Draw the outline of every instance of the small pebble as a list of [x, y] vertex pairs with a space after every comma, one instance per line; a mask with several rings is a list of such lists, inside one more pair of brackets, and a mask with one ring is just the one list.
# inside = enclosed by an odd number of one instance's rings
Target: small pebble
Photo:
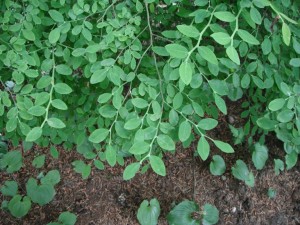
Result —
[[229, 115], [228, 118], [229, 123], [232, 124], [236, 121], [235, 120], [234, 117]]

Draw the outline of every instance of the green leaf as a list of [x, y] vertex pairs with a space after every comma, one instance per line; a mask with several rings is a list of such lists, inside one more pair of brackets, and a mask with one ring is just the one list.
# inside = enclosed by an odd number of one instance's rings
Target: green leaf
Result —
[[109, 165], [113, 167], [116, 163], [117, 153], [116, 149], [113, 146], [109, 145], [106, 148], [105, 154], [106, 158], [106, 159]]
[[25, 39], [29, 40], [30, 41], [35, 41], [36, 37], [35, 39], [35, 35], [31, 30], [25, 29], [24, 30], [23, 28], [22, 33]]
[[30, 198], [26, 196], [22, 198], [22, 196], [20, 195], [15, 195], [9, 202], [8, 204], [8, 208], [10, 212], [14, 217], [19, 218], [20, 218], [26, 215], [29, 211], [31, 207], [31, 202]]
[[60, 110], [67, 110], [68, 108], [68, 107], [62, 100], [58, 99], [55, 99], [51, 101], [52, 106]]
[[204, 115], [204, 111], [202, 107], [202, 106], [195, 102], [192, 102], [192, 105], [194, 109], [195, 113], [201, 117], [205, 116]]
[[25, 72], [25, 74], [26, 76], [31, 78], [35, 78], [39, 76], [39, 74], [37, 70], [29, 69], [28, 68]]
[[97, 52], [101, 50], [102, 46], [99, 44], [92, 44], [94, 45], [89, 45], [85, 50], [86, 52], [92, 54]]
[[292, 58], [289, 63], [291, 66], [296, 67], [300, 67], [300, 58]]
[[264, 167], [266, 162], [268, 158], [268, 151], [267, 147], [258, 143], [257, 142], [254, 146], [254, 150], [252, 154], [252, 160], [256, 169], [260, 170]]
[[41, 77], [37, 83], [36, 87], [39, 89], [43, 89], [49, 86], [51, 83], [52, 78], [49, 76], [45, 76]]
[[111, 93], [106, 93], [102, 94], [99, 96], [97, 101], [101, 104], [105, 103], [109, 101], [111, 99], [112, 95]]
[[138, 108], [142, 109], [148, 107], [149, 103], [145, 100], [141, 98], [135, 98], [131, 100], [133, 105]]
[[93, 143], [99, 143], [105, 140], [109, 133], [109, 130], [104, 128], [101, 128], [94, 130], [89, 137], [88, 140]]
[[178, 109], [182, 106], [183, 101], [183, 97], [181, 93], [179, 92], [174, 96], [173, 101], [173, 107], [175, 110]]
[[23, 159], [21, 152], [16, 150], [12, 150], [14, 151], [10, 151], [0, 158], [0, 169], [6, 169], [7, 174], [8, 173], [12, 173], [17, 171], [22, 167]]
[[166, 176], [166, 170], [163, 160], [157, 156], [151, 155], [149, 158], [151, 167], [156, 174], [157, 172], [157, 174], [162, 176]]
[[91, 41], [92, 39], [92, 35], [90, 31], [86, 28], [83, 28], [81, 34], [82, 32], [83, 37], [88, 41]]
[[195, 0], [194, 4], [198, 6], [204, 6], [208, 4], [209, 2], [209, 0]]
[[215, 54], [214, 53], [210, 48], [203, 46], [199, 46], [198, 49], [198, 51], [202, 58], [203, 58], [207, 61], [215, 65], [218, 65], [218, 61]]
[[46, 112], [46, 111], [45, 107], [40, 106], [36, 105], [38, 106], [32, 106], [32, 107], [28, 109], [28, 113], [34, 116], [41, 116], [45, 114]]
[[138, 13], [144, 12], [143, 11], [143, 4], [139, 1], [137, 0], [136, 3], [136, 9]]
[[230, 46], [226, 48], [226, 53], [231, 60], [238, 65], [240, 65], [240, 61], [239, 56], [236, 50], [233, 46]]
[[186, 25], [182, 24], [184, 25], [177, 25], [177, 29], [183, 34], [186, 36], [195, 38], [199, 37], [200, 33], [197, 28], [191, 25]]
[[279, 123], [276, 121], [272, 120], [268, 118], [262, 117], [263, 118], [259, 118], [256, 122], [258, 126], [266, 130], [271, 130], [275, 129], [275, 126]]
[[117, 113], [116, 109], [112, 106], [108, 104], [107, 104], [103, 106], [99, 109], [99, 113], [102, 114], [100, 115], [106, 118], [113, 118], [116, 114]]
[[291, 94], [291, 90], [289, 86], [284, 82], [281, 82], [280, 84], [280, 88], [283, 93], [287, 96], [290, 96]]
[[189, 85], [192, 79], [192, 67], [191, 63], [187, 62], [188, 61], [183, 61], [180, 66], [179, 68], [179, 72], [180, 78], [183, 82], [185, 85]]
[[208, 157], [210, 152], [210, 146], [205, 137], [203, 136], [202, 135], [198, 142], [197, 149], [198, 154], [200, 155], [201, 159], [205, 161]]
[[133, 130], [139, 127], [141, 123], [141, 119], [139, 118], [131, 118], [133, 119], [129, 119], [124, 125], [124, 128], [127, 130]]
[[210, 204], [205, 204], [203, 208], [203, 216], [202, 223], [205, 225], [211, 225], [216, 224], [219, 220], [219, 213], [218, 209], [214, 206]]
[[48, 11], [50, 16], [54, 21], [59, 22], [64, 22], [64, 18], [62, 14], [56, 10], [50, 10]]
[[216, 18], [222, 21], [227, 22], [232, 22], [236, 20], [236, 18], [231, 12], [223, 11], [218, 11], [220, 12], [215, 12], [214, 15]]
[[32, 165], [36, 168], [40, 168], [44, 165], [45, 161], [45, 156], [44, 154], [36, 157], [35, 157], [33, 161], [32, 160]]
[[75, 57], [79, 57], [84, 55], [86, 52], [87, 51], [83, 48], [77, 48], [72, 51], [72, 55]]
[[169, 54], [164, 47], [157, 46], [153, 46], [152, 48], [153, 52], [160, 56], [169, 56]]
[[241, 160], [237, 160], [235, 165], [234, 166], [233, 168], [232, 166], [232, 173], [234, 177], [238, 179], [243, 181], [248, 177], [249, 173], [249, 171], [247, 165]]
[[83, 179], [87, 179], [89, 177], [91, 170], [91, 166], [86, 164], [83, 161], [79, 160], [75, 160], [77, 161], [73, 161], [72, 164], [74, 167], [75, 172], [79, 173], [81, 174]]
[[130, 149], [129, 148], [129, 152], [135, 155], [139, 155], [143, 154], [147, 152], [149, 152], [150, 146], [150, 144], [146, 142], [142, 141], [136, 141], [138, 142], [134, 142], [134, 143]]
[[[119, 110], [120, 109], [122, 105], [123, 97], [121, 94], [114, 94], [112, 102], [114, 107]], [[140, 106], [136, 108], [138, 108], [142, 107], [142, 105], [138, 105]]]
[[260, 13], [256, 8], [252, 6], [250, 10], [250, 14], [251, 18], [256, 24], [260, 25], [262, 22], [262, 17]]
[[41, 137], [42, 133], [42, 128], [40, 127], [35, 127], [31, 130], [30, 130], [26, 137], [25, 141], [28, 142], [33, 142], [37, 140], [37, 139]]
[[200, 221], [193, 218], [193, 214], [195, 213], [199, 213], [199, 209], [198, 205], [194, 202], [192, 201], [184, 200], [173, 208], [169, 214], [167, 216], [167, 220], [169, 224], [176, 225], [200, 225]]
[[44, 184], [38, 185], [36, 180], [32, 178], [30, 178], [26, 184], [26, 187], [27, 195], [31, 198], [32, 202], [37, 203], [41, 206], [42, 206], [48, 203], [53, 199], [55, 195], [55, 191], [53, 186], [48, 184]]
[[297, 25], [298, 23], [298, 22], [290, 18], [286, 15], [284, 13], [280, 13], [281, 18], [282, 17], [289, 22]]
[[7, 132], [11, 132], [15, 130], [17, 127], [18, 123], [18, 119], [16, 118], [12, 118], [8, 120], [6, 124], [6, 130]]
[[286, 154], [285, 158], [286, 166], [287, 164], [286, 169], [288, 170], [292, 168], [296, 165], [298, 158], [298, 153], [295, 151], [290, 152], [292, 153]]
[[210, 130], [214, 128], [218, 125], [218, 121], [214, 119], [210, 118], [206, 118], [199, 121], [201, 122], [198, 123], [198, 127], [199, 127], [204, 130]]
[[41, 180], [41, 183], [45, 185], [53, 185], [53, 186], [59, 183], [61, 179], [60, 176], [60, 174], [58, 170], [53, 170], [49, 171]]
[[276, 190], [272, 189], [274, 188], [269, 188], [267, 194], [269, 198], [275, 198], [276, 196]]
[[54, 68], [56, 68], [56, 72], [63, 75], [70, 75], [72, 74], [72, 70], [68, 65], [64, 64], [59, 64], [61, 65], [58, 65]]
[[263, 49], [263, 54], [266, 55], [268, 55], [272, 50], [272, 44], [269, 38], [265, 38], [261, 45], [262, 51]]
[[99, 83], [103, 81], [104, 81], [108, 74], [110, 70], [108, 69], [110, 68], [106, 68], [104, 69], [96, 70], [92, 75], [90, 81], [91, 84], [94, 84]]
[[6, 196], [10, 196], [12, 197], [16, 195], [18, 191], [18, 185], [16, 181], [5, 181], [5, 182], [1, 188], [1, 191], [2, 195]]
[[59, 155], [59, 153], [55, 147], [53, 146], [50, 147], [50, 152], [51, 156], [55, 159], [58, 159]]
[[286, 99], [280, 98], [276, 99], [275, 99], [270, 102], [268, 106], [268, 108], [272, 111], [277, 111], [281, 109], [282, 109], [282, 108], [285, 104], [286, 101], [284, 100]]
[[64, 212], [62, 213], [61, 213], [58, 219], [58, 221], [59, 221], [64, 225], [75, 225], [77, 218], [78, 217], [74, 214], [69, 212]]
[[226, 45], [230, 43], [231, 42], [231, 38], [227, 33], [221, 32], [217, 32], [212, 34], [211, 33], [211, 37], [218, 43], [222, 45]]
[[282, 31], [283, 39], [284, 43], [288, 46], [290, 45], [291, 36], [291, 32], [289, 26], [285, 23], [283, 23], [282, 26]]
[[163, 149], [168, 150], [170, 151], [175, 150], [175, 144], [173, 140], [172, 140], [170, 136], [162, 134], [160, 134], [159, 136], [158, 134], [157, 141], [158, 145]]
[[188, 121], [184, 121], [180, 124], [178, 134], [179, 139], [181, 142], [185, 142], [189, 137], [191, 134], [192, 128], [189, 122]]
[[56, 118], [48, 118], [47, 121], [48, 125], [51, 127], [59, 129], [65, 128], [66, 126], [60, 119]]
[[94, 160], [94, 164], [96, 168], [100, 170], [104, 170], [105, 168], [104, 164], [102, 164], [104, 163], [99, 160]]
[[49, 37], [48, 38], [50, 43], [53, 44], [54, 44], [59, 40], [60, 36], [60, 29], [56, 28], [54, 29], [49, 33]]
[[232, 173], [234, 177], [245, 182], [248, 186], [253, 187], [254, 187], [254, 177], [252, 172], [249, 172], [247, 165], [241, 160], [237, 160], [236, 163], [232, 169]]
[[260, 43], [253, 35], [248, 32], [249, 31], [239, 29], [237, 32], [241, 39], [246, 42], [253, 45], [259, 45]]
[[221, 97], [216, 94], [214, 94], [215, 103], [220, 111], [224, 114], [227, 115], [227, 107], [225, 102]]
[[133, 163], [129, 165], [128, 165], [125, 169], [123, 173], [123, 179], [125, 180], [129, 180], [133, 178], [139, 170], [140, 168], [140, 163]]
[[254, 176], [252, 172], [250, 172], [247, 179], [245, 180], [245, 184], [249, 186], [250, 187], [254, 187], [255, 181]]
[[290, 109], [286, 109], [282, 111], [277, 115], [277, 120], [282, 123], [286, 123], [291, 121], [294, 117], [295, 113], [291, 110]]
[[214, 144], [222, 151], [226, 153], [234, 153], [234, 149], [232, 148], [230, 144], [217, 140], [213, 140]]
[[275, 163], [274, 167], [275, 175], [279, 175], [280, 173], [280, 171], [284, 171], [284, 162], [282, 160], [278, 159], [274, 159], [274, 165]]
[[153, 199], [149, 201], [151, 202], [150, 203], [146, 200], [143, 201], [140, 206], [138, 210], [137, 216], [138, 220], [141, 225], [157, 225], [158, 223], [158, 218], [160, 214], [160, 207], [159, 203], [157, 199]]
[[182, 59], [186, 58], [188, 54], [188, 50], [183, 46], [178, 44], [169, 44], [165, 46], [165, 47], [167, 51], [170, 55], [171, 57], [175, 58]]
[[210, 170], [211, 174], [216, 175], [214, 176], [219, 176], [223, 174], [225, 172], [226, 168], [225, 162], [223, 158], [222, 157], [218, 155], [214, 155], [212, 160], [210, 164]]
[[64, 83], [56, 83], [54, 87], [54, 89], [57, 93], [62, 94], [64, 95], [69, 94], [72, 92], [72, 88], [68, 85]]
[[108, 59], [105, 59], [101, 61], [101, 65], [104, 67], [110, 67], [114, 65], [115, 63], [115, 59], [111, 58], [106, 58]]

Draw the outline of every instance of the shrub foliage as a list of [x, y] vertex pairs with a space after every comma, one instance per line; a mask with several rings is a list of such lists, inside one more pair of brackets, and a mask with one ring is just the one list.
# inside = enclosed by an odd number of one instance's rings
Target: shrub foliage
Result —
[[[3, 0], [0, 6], [0, 70], [1, 74], [0, 107], [0, 127], [3, 136], [0, 141], [0, 168], [9, 173], [18, 171], [22, 165], [22, 151], [7, 151], [5, 140], [9, 140], [15, 148], [21, 144], [26, 152], [34, 143], [43, 147], [50, 147], [50, 153], [55, 158], [59, 157], [54, 145], [63, 145], [65, 149], [76, 149], [85, 159], [72, 162], [76, 172], [87, 178], [93, 168], [104, 169], [106, 163], [110, 166], [124, 165], [124, 157], [133, 156], [136, 160], [125, 168], [123, 178], [127, 180], [150, 168], [156, 173], [164, 177], [167, 173], [163, 158], [164, 152], [175, 152], [175, 143], [180, 142], [187, 148], [195, 139], [198, 143], [195, 151], [204, 161], [210, 156], [210, 146], [214, 145], [224, 153], [234, 153], [234, 148], [229, 144], [209, 136], [208, 132], [217, 126], [220, 113], [227, 115], [227, 101], [243, 100], [242, 106], [244, 110], [241, 115], [247, 122], [240, 128], [230, 127], [238, 144], [245, 140], [252, 147], [252, 159], [256, 169], [262, 169], [268, 157], [268, 150], [264, 144], [265, 135], [273, 130], [279, 139], [284, 142], [285, 160], [278, 159], [274, 161], [276, 174], [286, 166], [288, 170], [295, 165], [300, 151], [300, 85], [299, 81], [300, 53], [299, 2], [287, 0], [245, 0], [231, 1], [209, 0], [143, 0], [76, 0], [25, 0], [21, 1]], [[32, 202], [42, 204], [49, 202], [55, 194], [53, 181], [42, 182], [48, 175], [40, 177], [42, 185], [38, 185], [32, 177], [27, 185], [41, 190], [52, 189], [48, 199], [34, 200], [31, 195], [39, 194], [29, 189], [22, 200], [16, 183], [5, 183], [6, 187], [13, 187], [12, 200], [6, 205], [13, 215], [20, 217], [27, 213]], [[233, 175], [250, 186], [254, 186], [254, 175], [240, 159], [232, 169]], [[213, 174], [222, 175], [226, 166], [222, 156], [213, 156], [210, 167]], [[43, 166], [45, 159], [43, 155], [35, 159], [34, 165], [38, 168]], [[260, 138], [259, 143], [255, 143], [252, 137], [257, 134]], [[18, 212], [11, 210], [13, 204], [22, 210]]]

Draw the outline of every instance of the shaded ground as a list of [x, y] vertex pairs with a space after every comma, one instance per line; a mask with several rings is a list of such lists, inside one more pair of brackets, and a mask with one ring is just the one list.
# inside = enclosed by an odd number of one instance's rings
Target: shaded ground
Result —
[[[21, 220], [17, 220], [4, 211], [0, 210], [1, 225], [41, 225], [57, 219], [60, 212], [67, 211], [75, 213], [78, 217], [78, 225], [137, 225], [136, 214], [137, 210], [142, 200], [156, 197], [161, 205], [161, 213], [159, 225], [167, 224], [164, 218], [174, 205], [185, 199], [194, 200], [201, 206], [207, 203], [213, 204], [220, 210], [220, 219], [218, 224], [252, 224], [293, 225], [300, 224], [300, 162], [292, 170], [283, 172], [279, 176], [275, 176], [273, 165], [273, 157], [283, 159], [281, 144], [276, 141], [271, 135], [267, 140], [269, 149], [272, 153], [265, 168], [261, 171], [257, 171], [252, 167], [255, 177], [255, 188], [249, 188], [243, 183], [233, 178], [230, 171], [231, 167], [237, 159], [242, 159], [249, 165], [253, 165], [248, 149], [244, 146], [240, 146], [236, 155], [224, 155], [218, 150], [212, 147], [212, 154], [219, 154], [223, 156], [226, 162], [227, 169], [223, 177], [217, 177], [210, 174], [209, 169], [209, 163], [211, 158], [205, 162], [192, 156], [196, 148], [195, 144], [187, 150], [179, 146], [175, 155], [165, 154], [165, 160], [167, 168], [167, 177], [156, 176], [150, 169], [144, 176], [139, 174], [129, 182], [122, 181], [122, 174], [123, 168], [119, 167], [111, 168], [101, 171], [95, 169], [89, 179], [84, 180], [72, 170], [71, 162], [82, 157], [74, 151], [69, 152], [59, 149], [60, 153], [59, 160], [52, 159], [49, 155], [43, 170], [58, 169], [61, 173], [61, 181], [56, 187], [57, 195], [48, 205], [41, 207], [35, 204], [28, 215]], [[36, 148], [25, 157], [25, 165], [20, 173], [12, 175], [1, 174], [1, 184], [8, 179], [14, 179], [21, 183], [24, 190], [27, 179], [31, 176], [37, 176], [41, 170], [37, 171], [30, 165], [35, 154], [47, 153], [49, 150]], [[231, 141], [231, 136], [226, 123], [227, 118], [222, 117], [223, 123], [210, 134], [215, 138], [225, 141]], [[267, 194], [269, 188], [275, 189], [277, 193], [276, 198], [270, 199]], [[235, 121], [236, 125], [241, 121]], [[0, 195], [2, 201], [4, 197]]]

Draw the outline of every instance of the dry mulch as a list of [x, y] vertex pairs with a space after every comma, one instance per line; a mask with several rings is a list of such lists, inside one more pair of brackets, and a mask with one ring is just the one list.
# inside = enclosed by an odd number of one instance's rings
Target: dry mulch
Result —
[[[90, 177], [86, 180], [82, 180], [81, 176], [73, 171], [71, 163], [75, 160], [83, 158], [75, 151], [67, 151], [58, 146], [60, 154], [59, 160], [52, 159], [49, 153], [49, 149], [36, 147], [25, 155], [25, 163], [20, 172], [12, 175], [1, 173], [1, 184], [6, 180], [15, 179], [21, 186], [20, 192], [25, 195], [25, 183], [31, 175], [35, 177], [42, 171], [46, 172], [52, 169], [58, 169], [61, 174], [61, 181], [56, 187], [57, 193], [53, 201], [42, 207], [34, 204], [28, 215], [19, 220], [14, 218], [8, 213], [0, 210], [0, 225], [43, 225], [56, 220], [61, 212], [68, 211], [75, 213], [78, 217], [77, 225], [133, 225], [138, 224], [136, 217], [137, 210], [141, 202], [145, 199], [157, 198], [161, 206], [161, 213], [159, 225], [167, 225], [165, 217], [174, 205], [185, 199], [194, 200], [201, 206], [207, 203], [213, 204], [220, 210], [220, 219], [218, 224], [226, 224], [243, 225], [247, 224], [264, 225], [293, 225], [300, 224], [300, 162], [291, 170], [282, 172], [279, 176], [275, 176], [273, 165], [273, 158], [283, 158], [282, 144], [275, 140], [274, 136], [269, 136], [267, 140], [268, 147], [271, 153], [266, 166], [262, 171], [254, 170], [249, 151], [245, 145], [236, 147], [236, 154], [232, 155], [223, 154], [212, 146], [211, 155], [218, 154], [222, 155], [226, 163], [227, 169], [223, 176], [217, 177], [210, 174], [209, 169], [210, 158], [204, 162], [197, 157], [193, 157], [196, 146], [195, 142], [188, 150], [178, 146], [175, 155], [168, 153], [163, 157], [167, 167], [167, 177], [161, 177], [153, 173], [151, 169], [143, 175], [139, 174], [130, 181], [122, 181], [122, 175], [123, 167], [119, 166], [113, 168], [107, 167], [103, 172], [94, 168]], [[232, 177], [230, 170], [237, 159], [243, 159], [255, 174], [255, 188], [249, 188], [243, 183]], [[224, 121], [215, 130], [210, 133], [212, 137], [220, 140], [232, 142], [230, 132], [226, 123], [229, 119], [221, 116], [220, 121]], [[48, 155], [45, 165], [42, 169], [36, 170], [31, 164], [33, 156], [44, 153]], [[275, 198], [271, 199], [266, 195], [269, 188], [275, 189], [277, 193]], [[230, 110], [240, 113], [235, 107], [230, 107]], [[237, 119], [235, 125], [245, 122]], [[5, 199], [0, 193], [1, 201]]]
[[[86, 180], [82, 180], [80, 176], [73, 171], [71, 162], [80, 157], [75, 151], [69, 152], [60, 149], [60, 160], [54, 160], [48, 157], [45, 170], [60, 169], [62, 179], [56, 188], [57, 194], [52, 202], [42, 208], [35, 204], [27, 216], [21, 220], [17, 220], [4, 211], [0, 211], [1, 220], [0, 224], [6, 225], [11, 224], [36, 225], [45, 224], [56, 219], [60, 212], [67, 210], [74, 213], [78, 216], [78, 224], [86, 225], [101, 224], [105, 225], [126, 224], [130, 225], [137, 224], [136, 213], [140, 203], [145, 199], [157, 198], [161, 205], [162, 210], [159, 224], [167, 224], [164, 218], [174, 205], [185, 199], [194, 199], [200, 206], [206, 203], [214, 204], [220, 211], [220, 224], [300, 224], [300, 195], [299, 191], [300, 185], [300, 168], [299, 164], [293, 169], [275, 176], [272, 163], [268, 163], [265, 169], [261, 171], [255, 171], [256, 183], [254, 188], [249, 188], [244, 184], [233, 178], [230, 172], [230, 160], [227, 164], [228, 169], [224, 175], [220, 177], [212, 176], [208, 169], [208, 163], [204, 163], [197, 159], [193, 159], [193, 148], [185, 150], [180, 148], [175, 155], [167, 154], [165, 158], [168, 173], [166, 177], [157, 176], [150, 170], [145, 174], [137, 176], [129, 182], [122, 181], [122, 167], [109, 168], [103, 171], [93, 170], [93, 174]], [[32, 152], [26, 159], [26, 165], [21, 173], [12, 176], [24, 185], [29, 176], [37, 176], [39, 172], [30, 165]], [[268, 198], [266, 191], [270, 188], [275, 189], [278, 195], [273, 199]], [[36, 149], [35, 152], [46, 152], [48, 149]], [[4, 174], [4, 180], [10, 178]]]

